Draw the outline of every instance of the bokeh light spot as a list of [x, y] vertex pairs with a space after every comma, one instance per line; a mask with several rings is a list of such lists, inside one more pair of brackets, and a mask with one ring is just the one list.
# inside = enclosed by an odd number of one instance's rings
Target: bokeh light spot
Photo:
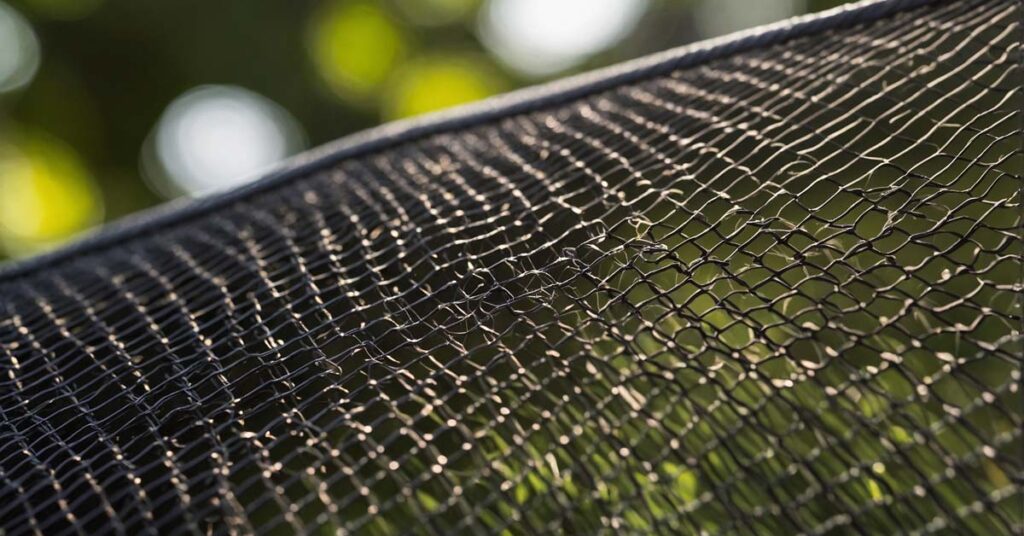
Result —
[[628, 35], [636, 26], [648, 5], [647, 0], [489, 0], [481, 12], [479, 27], [481, 39], [486, 47], [508, 66], [524, 74], [534, 76], [546, 76], [574, 67], [592, 55], [610, 47]]
[[490, 65], [478, 58], [455, 56], [439, 56], [431, 58], [418, 60], [403, 66], [396, 74], [388, 89], [384, 104], [385, 119], [392, 119], [417, 115], [484, 98], [502, 90], [502, 85], [498, 76]]
[[199, 195], [240, 185], [257, 178], [257, 174], [304, 147], [304, 136], [297, 122], [288, 112], [272, 101], [251, 91], [236, 86], [202, 86], [184, 94], [171, 103], [162, 116], [143, 156], [143, 170], [147, 179], [158, 192], [170, 196], [182, 194]]
[[29, 23], [15, 10], [0, 1], [0, 93], [14, 90], [25, 86], [31, 81], [38, 69], [40, 58], [40, 49], [38, 40]]
[[99, 222], [102, 217], [102, 200], [95, 182], [75, 151], [58, 140], [42, 135], [30, 135], [0, 144], [0, 201], [0, 240], [6, 253], [12, 256], [26, 255], [46, 249]]
[[334, 0], [314, 16], [309, 39], [311, 54], [319, 73], [336, 93], [343, 96], [365, 97], [387, 78], [405, 49], [404, 38], [401, 31], [379, 7], [366, 3], [344, 3]]
[[715, 37], [737, 31], [780, 20], [805, 11], [805, 0], [702, 0], [695, 6], [694, 15], [697, 22], [696, 26], [700, 31], [703, 37]]

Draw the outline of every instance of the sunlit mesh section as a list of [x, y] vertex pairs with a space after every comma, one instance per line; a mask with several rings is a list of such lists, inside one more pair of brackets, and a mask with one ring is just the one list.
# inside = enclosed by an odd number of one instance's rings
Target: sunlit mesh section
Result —
[[1019, 534], [1024, 523], [1021, 367], [1021, 2], [998, 0], [944, 2], [735, 54], [532, 112], [431, 136], [347, 160], [206, 214], [0, 281], [0, 515], [7, 533], [354, 533]]

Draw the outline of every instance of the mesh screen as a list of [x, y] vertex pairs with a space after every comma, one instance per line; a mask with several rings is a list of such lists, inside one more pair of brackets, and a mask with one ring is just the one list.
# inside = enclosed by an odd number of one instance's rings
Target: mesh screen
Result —
[[741, 52], [576, 99], [353, 157], [222, 208], [0, 280], [0, 515], [7, 533], [391, 533], [1011, 534], [1024, 527], [1021, 349], [1021, 1], [942, 2]]

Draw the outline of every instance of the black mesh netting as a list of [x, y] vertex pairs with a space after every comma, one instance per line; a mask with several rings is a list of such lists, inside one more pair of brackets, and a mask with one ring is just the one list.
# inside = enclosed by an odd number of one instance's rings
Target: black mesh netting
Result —
[[1023, 530], [1021, 338], [1021, 1], [937, 2], [868, 22], [837, 26], [529, 111], [367, 152], [206, 211], [0, 280], [0, 512], [7, 533], [472, 533], [1009, 534]]

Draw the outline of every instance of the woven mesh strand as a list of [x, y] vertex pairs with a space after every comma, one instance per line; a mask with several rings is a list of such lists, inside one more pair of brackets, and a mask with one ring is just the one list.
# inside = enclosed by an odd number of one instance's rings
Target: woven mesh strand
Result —
[[317, 533], [1013, 534], [1022, 531], [1021, 257], [1022, 97], [1020, 1], [940, 2], [747, 50], [537, 109], [368, 151], [217, 208], [0, 279], [0, 516], [6, 533]]

